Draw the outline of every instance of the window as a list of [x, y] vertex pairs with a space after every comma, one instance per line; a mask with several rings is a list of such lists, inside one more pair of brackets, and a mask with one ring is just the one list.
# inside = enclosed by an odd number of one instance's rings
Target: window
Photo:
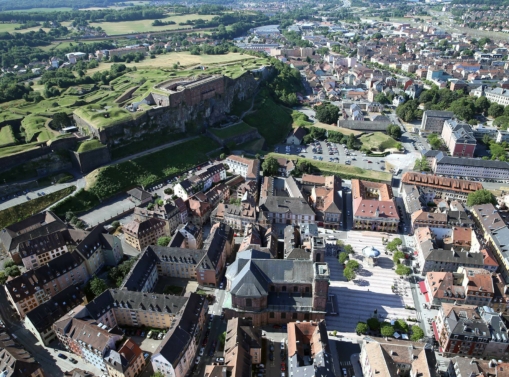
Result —
[[298, 292], [298, 287], [296, 286], [294, 286], [293, 290], [294, 292]]
[[274, 318], [274, 312], [270, 312], [269, 314], [269, 318]]
[[298, 314], [299, 313], [295, 312], [293, 313], [292, 314], [292, 319], [297, 320], [298, 318]]
[[252, 299], [246, 299], [246, 307], [252, 307]]
[[287, 313], [283, 312], [281, 314], [281, 319], [286, 319], [286, 314]]
[[284, 286], [282, 288], [282, 292], [286, 292], [287, 288], [288, 287]]
[[308, 293], [310, 292], [310, 288], [309, 287], [305, 287], [305, 292]]

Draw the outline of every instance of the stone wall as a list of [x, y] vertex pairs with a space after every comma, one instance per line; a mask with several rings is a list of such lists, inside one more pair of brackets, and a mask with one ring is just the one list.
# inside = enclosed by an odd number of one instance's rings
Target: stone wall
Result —
[[259, 134], [257, 129], [253, 129], [242, 134], [238, 135], [228, 138], [223, 139], [218, 137], [208, 130], [207, 130], [206, 134], [221, 145], [224, 146], [234, 143], [236, 145], [242, 144], [253, 140], [261, 138], [261, 135]]
[[[236, 79], [221, 76], [205, 85], [198, 85], [195, 91], [189, 90], [189, 103], [185, 102], [174, 107], [168, 106], [159, 107], [151, 109], [136, 119], [99, 130], [92, 126], [75, 114], [74, 119], [78, 127], [87, 129], [89, 133], [97, 137], [101, 142], [111, 144], [118, 144], [136, 139], [147, 134], [168, 130], [168, 132], [185, 132], [191, 134], [198, 134], [210, 126], [224, 119], [230, 111], [235, 99], [242, 100], [252, 97], [255, 93], [260, 81], [249, 71], [240, 77]], [[157, 106], [160, 99], [163, 105], [167, 103], [168, 99], [173, 97], [175, 93], [170, 94], [166, 97], [160, 94], [152, 93], [152, 98]]]
[[111, 161], [111, 157], [108, 146], [103, 146], [105, 147], [95, 149], [88, 151], [80, 153], [72, 151], [70, 152], [73, 163], [82, 173], [87, 173]]
[[0, 159], [0, 172], [3, 172], [28, 161], [32, 159], [47, 155], [57, 150], [63, 150], [75, 148], [78, 138], [74, 137], [70, 137], [42, 143], [33, 149], [2, 157]]

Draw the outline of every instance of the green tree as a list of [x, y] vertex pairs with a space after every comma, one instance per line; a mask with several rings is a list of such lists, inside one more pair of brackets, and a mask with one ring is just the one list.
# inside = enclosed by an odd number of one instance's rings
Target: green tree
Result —
[[267, 157], [262, 164], [262, 169], [265, 177], [266, 176], [276, 176], [278, 172], [279, 166], [279, 164], [276, 158], [272, 157]]
[[499, 159], [497, 160], [505, 161], [506, 159], [506, 153], [505, 149], [502, 145], [495, 143], [490, 143], [490, 147], [489, 147], [491, 155], [491, 159], [494, 160]]
[[343, 249], [344, 249], [344, 251], [350, 254], [353, 254], [354, 253], [354, 249], [353, 248], [350, 244], [346, 244]]
[[350, 149], [354, 149], [356, 148], [357, 140], [353, 134], [353, 133], [349, 135], [347, 141], [347, 147]]
[[51, 124], [53, 129], [58, 130], [59, 130], [66, 127], [70, 124], [70, 120], [68, 115], [64, 112], [58, 112], [60, 113], [55, 113], [52, 118], [52, 122]]
[[413, 325], [411, 329], [412, 331], [411, 340], [414, 341], [418, 341], [424, 337], [424, 333], [422, 329], [417, 325]]
[[393, 256], [393, 261], [395, 264], [399, 264], [401, 259], [404, 259], [404, 253], [400, 251], [396, 251]]
[[484, 204], [491, 203], [495, 205], [497, 202], [495, 196], [489, 191], [485, 189], [480, 189], [482, 190], [479, 190], [469, 194], [467, 198], [467, 206], [471, 207], [471, 206]]
[[0, 271], [0, 285], [4, 285], [6, 282], [8, 277], [4, 271]]
[[393, 252], [397, 250], [398, 246], [401, 246], [402, 244], [402, 240], [399, 238], [395, 238], [386, 245], [386, 249]]
[[492, 141], [492, 139], [488, 134], [484, 134], [482, 138], [482, 142], [486, 145], [489, 146]]
[[11, 277], [15, 277], [21, 275], [21, 272], [18, 266], [14, 265], [15, 266], [6, 267], [4, 271], [6, 272], [4, 273]]
[[390, 101], [386, 95], [382, 92], [380, 92], [374, 97], [374, 101], [383, 104], [389, 104], [390, 102]]
[[394, 326], [397, 331], [401, 331], [403, 333], [408, 333], [409, 327], [409, 326], [406, 321], [403, 320], [403, 319], [399, 319], [396, 321]]
[[[493, 122], [493, 125], [498, 127], [503, 130], [507, 130], [509, 127], [509, 115], [498, 116]], [[509, 108], [509, 106], [508, 106], [504, 109], [504, 113], [505, 113], [505, 109]]]
[[394, 332], [394, 327], [389, 323], [385, 322], [381, 324], [381, 326], [380, 331], [382, 336], [386, 337], [390, 337], [393, 336]]
[[347, 281], [351, 281], [355, 279], [356, 275], [355, 271], [348, 267], [347, 267], [343, 270], [343, 274]]
[[167, 236], [163, 236], [158, 238], [157, 243], [160, 246], [168, 246], [171, 240], [171, 238]]
[[402, 132], [401, 128], [397, 125], [393, 124], [389, 124], [391, 125], [387, 126], [386, 131], [388, 135], [397, 140], [402, 136]]
[[401, 276], [407, 276], [411, 274], [412, 273], [412, 269], [409, 267], [402, 264], [398, 264], [395, 271], [396, 273], [397, 274]]
[[346, 264], [346, 268], [349, 268], [353, 270], [353, 271], [357, 271], [360, 267], [359, 263], [355, 260], [349, 260]]
[[219, 336], [218, 340], [221, 345], [221, 347], [224, 347], [225, 342], [226, 338], [226, 332], [222, 332]]
[[356, 333], [359, 334], [365, 334], [367, 333], [369, 329], [368, 325], [364, 322], [358, 322], [357, 326], [356, 327]]
[[416, 160], [414, 166], [414, 170], [417, 171], [430, 171], [431, 169], [428, 161], [426, 157], [424, 156], [420, 157], [422, 158]]
[[89, 292], [92, 296], [93, 299], [101, 294], [108, 288], [106, 282], [102, 279], [101, 279], [94, 275], [94, 277], [88, 282], [87, 286], [88, 287], [84, 290]]
[[172, 188], [166, 188], [164, 191], [165, 194], [169, 195], [173, 195], [174, 192]]
[[379, 329], [380, 327], [380, 323], [377, 318], [369, 318], [367, 321], [367, 325], [369, 326], [370, 330], [375, 331]]
[[158, 372], [154, 373], [151, 377], [165, 377], [165, 376], [164, 374], [160, 372]]
[[490, 107], [490, 103], [488, 99], [484, 96], [480, 96], [482, 97], [477, 98], [475, 102], [475, 106], [478, 112], [481, 113], [487, 114], [488, 110]]
[[442, 141], [438, 134], [434, 133], [430, 133], [427, 138], [429, 143], [433, 150], [434, 149], [439, 149], [442, 145]]
[[297, 163], [296, 167], [299, 172], [303, 174], [306, 173], [311, 173], [313, 170], [313, 165], [309, 162], [305, 160], [299, 160]]
[[488, 115], [491, 117], [496, 118], [502, 116], [504, 113], [504, 106], [500, 105], [496, 103], [492, 103], [489, 108], [488, 111]]
[[406, 43], [404, 42], [402, 42], [399, 47], [398, 50], [399, 54], [403, 54], [407, 52], [406, 45]]
[[339, 107], [329, 103], [325, 103], [315, 107], [315, 115], [317, 120], [324, 123], [329, 124], [333, 124], [337, 123], [339, 116]]
[[473, 118], [476, 112], [476, 108], [472, 99], [463, 97], [452, 102], [449, 108], [449, 110], [453, 112], [457, 117], [465, 121], [467, 121]]
[[344, 251], [340, 253], [338, 259], [340, 263], [344, 264], [348, 260], [349, 254], [346, 252]]

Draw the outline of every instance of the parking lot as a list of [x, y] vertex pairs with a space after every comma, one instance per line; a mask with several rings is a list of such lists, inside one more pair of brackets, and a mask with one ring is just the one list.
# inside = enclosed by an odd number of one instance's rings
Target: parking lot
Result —
[[319, 161], [349, 165], [358, 167], [369, 170], [390, 172], [391, 168], [394, 171], [412, 168], [415, 161], [421, 155], [417, 152], [408, 152], [404, 154], [391, 154], [385, 157], [369, 157], [360, 151], [353, 150], [349, 150], [346, 146], [339, 143], [329, 143], [325, 141], [318, 141], [308, 145], [287, 145], [281, 144], [276, 146], [274, 152], [289, 155], [296, 155], [301, 157]]
[[[272, 327], [262, 327], [265, 346], [265, 356], [262, 360], [262, 364], [265, 360], [265, 368], [266, 374], [262, 377], [281, 377], [283, 372], [287, 377], [287, 355], [287, 330], [285, 325], [280, 328], [275, 329]], [[258, 371], [260, 368], [254, 366], [254, 371]], [[259, 373], [254, 374], [258, 375]]]

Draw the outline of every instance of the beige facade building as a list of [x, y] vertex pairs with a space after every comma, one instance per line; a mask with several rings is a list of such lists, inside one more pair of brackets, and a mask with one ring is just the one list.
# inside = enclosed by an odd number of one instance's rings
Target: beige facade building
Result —
[[157, 244], [158, 238], [166, 235], [166, 222], [162, 220], [154, 218], [148, 218], [148, 219], [141, 221], [134, 220], [122, 227], [125, 235], [125, 241], [139, 251], [141, 251], [148, 246]]

